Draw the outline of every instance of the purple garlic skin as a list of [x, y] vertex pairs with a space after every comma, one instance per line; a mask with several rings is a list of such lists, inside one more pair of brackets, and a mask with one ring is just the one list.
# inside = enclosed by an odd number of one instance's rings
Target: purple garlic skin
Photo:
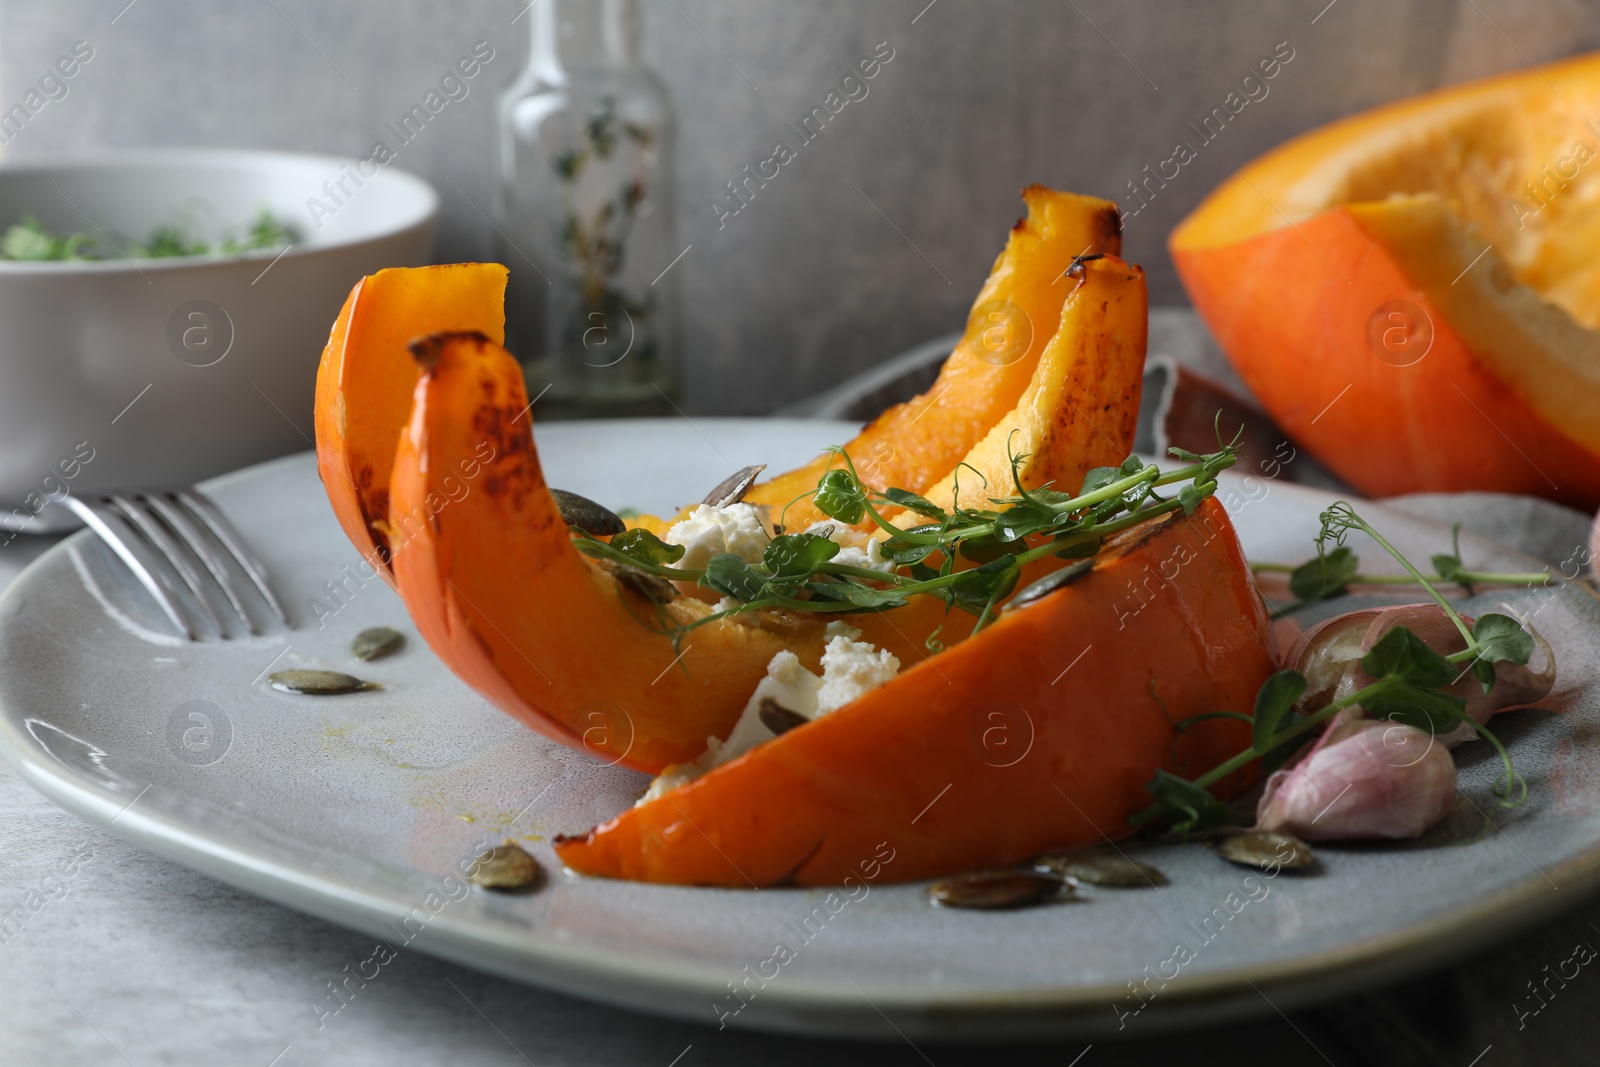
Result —
[[1296, 766], [1270, 775], [1257, 810], [1257, 830], [1289, 833], [1306, 840], [1416, 837], [1446, 816], [1454, 805], [1456, 778], [1455, 762], [1446, 748], [1422, 730], [1392, 722], [1355, 717], [1342, 711]]
[[[1269, 776], [1257, 812], [1257, 829], [1291, 833], [1306, 840], [1416, 837], [1447, 815], [1454, 803], [1456, 770], [1448, 749], [1477, 735], [1468, 722], [1436, 738], [1421, 729], [1385, 720], [1369, 720], [1358, 705], [1341, 711], [1317, 740], [1305, 748], [1292, 765]], [[1314, 712], [1373, 683], [1360, 660], [1390, 629], [1403, 624], [1439, 654], [1450, 656], [1466, 648], [1466, 641], [1437, 603], [1357, 611], [1329, 619], [1305, 632], [1282, 662], [1307, 677], [1308, 687], [1300, 702], [1301, 711]], [[1485, 724], [1496, 712], [1533, 705], [1549, 694], [1555, 679], [1555, 659], [1549, 644], [1529, 626], [1537, 648], [1528, 665], [1496, 664], [1496, 684], [1487, 695], [1469, 670], [1445, 690], [1465, 700], [1465, 712], [1472, 721]]]
[[[1373, 682], [1361, 667], [1360, 658], [1395, 625], [1404, 625], [1436, 651], [1447, 657], [1467, 647], [1464, 638], [1437, 604], [1427, 603], [1380, 609], [1365, 609], [1326, 620], [1307, 631], [1284, 659], [1284, 665], [1300, 671], [1308, 679], [1308, 689], [1301, 703], [1305, 711], [1314, 711]], [[1488, 694], [1469, 671], [1444, 691], [1465, 699], [1468, 718], [1484, 724], [1497, 712], [1532, 706], [1549, 695], [1555, 680], [1555, 657], [1547, 641], [1530, 626], [1537, 649], [1527, 665], [1496, 663], [1496, 684]], [[1465, 723], [1438, 739], [1448, 748], [1477, 736], [1471, 726]], [[1475, 621], [1464, 615], [1469, 626]]]

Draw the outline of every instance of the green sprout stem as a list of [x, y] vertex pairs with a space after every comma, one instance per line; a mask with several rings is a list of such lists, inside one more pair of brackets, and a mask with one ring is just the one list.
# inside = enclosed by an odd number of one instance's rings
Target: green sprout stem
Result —
[[1472, 632], [1460, 615], [1430, 581], [1401, 553], [1349, 506], [1345, 504], [1343, 512], [1335, 511], [1340, 505], [1335, 505], [1324, 515], [1336, 516], [1339, 523], [1346, 527], [1354, 527], [1365, 533], [1396, 560], [1408, 573], [1416, 584], [1420, 584], [1451, 620], [1470, 648], [1474, 643]]
[[[838, 486], [840, 468], [832, 466], [818, 486], [790, 503], [829, 491], [831, 501], [824, 512], [849, 525], [866, 518], [895, 545], [894, 553], [912, 561], [884, 571], [817, 558], [803, 574], [774, 573], [766, 561], [746, 561], [744, 575], [731, 587], [727, 567], [708, 579], [708, 570], [672, 566], [656, 552], [635, 553], [583, 534], [573, 542], [581, 552], [660, 579], [704, 586], [729, 593], [740, 603], [684, 624], [658, 613], [660, 626], [678, 641], [690, 630], [728, 616], [766, 608], [839, 615], [884, 611], [904, 604], [907, 597], [930, 594], [977, 617], [973, 634], [990, 624], [1027, 565], [1054, 556], [1094, 556], [1104, 538], [1182, 510], [1189, 512], [1217, 490], [1216, 474], [1236, 462], [1236, 446], [1219, 442], [1219, 451], [1203, 456], [1181, 452], [1185, 465], [1165, 473], [1156, 465], [1123, 464], [1119, 470], [1100, 469], [1110, 479], [1072, 497], [1043, 486], [1029, 491], [1022, 485], [1021, 453], [1010, 456], [1016, 497], [990, 499], [1000, 510], [963, 509], [954, 501], [948, 512], [931, 504], [920, 509], [898, 490], [876, 491], [865, 484], [846, 450], [836, 449], [849, 478]], [[902, 528], [884, 514], [892, 508], [937, 520]], [[1154, 495], [1154, 487], [1191, 481], [1174, 500]], [[978, 572], [953, 565], [958, 556], [982, 562]], [[937, 574], [921, 560], [943, 559]], [[787, 506], [778, 519], [784, 530]]]
[[[1192, 784], [1207, 789], [1224, 778], [1318, 726], [1345, 709], [1362, 704], [1394, 688], [1400, 683], [1386, 677], [1377, 681], [1301, 718], [1292, 725], [1277, 732], [1263, 745], [1253, 744], [1194, 780]], [[1463, 721], [1472, 725], [1477, 733], [1492, 744], [1504, 765], [1508, 792], [1520, 778], [1514, 771], [1510, 755], [1502, 742], [1484, 725], [1463, 715]], [[1153, 804], [1134, 816], [1131, 821], [1135, 826], [1147, 821], [1157, 813]], [[1475, 648], [1462, 655], [1476, 655]]]
[[[1461, 570], [1450, 578], [1435, 573], [1422, 576], [1428, 584], [1479, 585], [1555, 585], [1560, 581], [1548, 571], [1530, 572], [1496, 572]], [[1348, 580], [1349, 585], [1418, 585], [1416, 577], [1409, 575], [1358, 574]], [[1298, 569], [1296, 565], [1271, 562], [1256, 562], [1251, 564], [1253, 573], [1292, 573]]]

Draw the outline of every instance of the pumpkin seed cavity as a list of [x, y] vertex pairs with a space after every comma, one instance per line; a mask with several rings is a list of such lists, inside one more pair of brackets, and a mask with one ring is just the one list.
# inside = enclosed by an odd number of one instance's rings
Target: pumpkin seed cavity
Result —
[[1103, 853], [1047, 853], [1034, 860], [1034, 870], [1069, 879], [1076, 883], [1105, 887], [1130, 888], [1157, 887], [1169, 884], [1166, 876], [1154, 866], [1122, 856]]
[[926, 890], [929, 900], [940, 906], [984, 910], [1011, 910], [1065, 900], [1075, 896], [1074, 886], [1060, 878], [1031, 870], [1015, 869], [973, 872], [935, 882]]
[[351, 646], [352, 653], [360, 660], [369, 661], [382, 658], [394, 654], [403, 648], [406, 640], [404, 634], [389, 627], [377, 627], [364, 630], [353, 639]]
[[596, 536], [612, 536], [623, 532], [627, 529], [624, 521], [614, 513], [600, 504], [574, 493], [552, 487], [550, 491], [561, 514], [568, 526]]
[[475, 857], [468, 878], [470, 882], [483, 888], [503, 892], [527, 891], [538, 888], [543, 883], [543, 870], [535, 859], [514, 841], [507, 839], [504, 843], [486, 850]]
[[291, 669], [272, 673], [267, 679], [271, 687], [286, 693], [321, 696], [338, 695], [381, 688], [380, 684], [363, 680], [342, 672], [308, 669]]
[[1302, 869], [1310, 866], [1314, 858], [1310, 846], [1295, 836], [1281, 832], [1248, 831], [1225, 836], [1211, 843], [1212, 849], [1225, 859], [1236, 864], [1267, 870], [1276, 869]]
[[762, 471], [766, 470], [766, 463], [744, 467], [734, 473], [716, 486], [703, 500], [703, 504], [715, 507], [725, 507], [741, 501]]

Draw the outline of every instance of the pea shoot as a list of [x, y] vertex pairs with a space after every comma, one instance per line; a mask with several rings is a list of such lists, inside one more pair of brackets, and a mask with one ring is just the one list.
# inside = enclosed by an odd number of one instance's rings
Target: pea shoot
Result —
[[[1499, 613], [1484, 614], [1470, 625], [1435, 587], [1441, 576], [1424, 575], [1348, 503], [1340, 501], [1322, 512], [1316, 559], [1296, 571], [1307, 586], [1296, 594], [1309, 601], [1338, 595], [1356, 577], [1357, 563], [1344, 542], [1350, 531], [1363, 532], [1399, 562], [1411, 581], [1421, 585], [1465, 639], [1466, 647], [1450, 656], [1437, 652], [1406, 627], [1396, 626], [1383, 635], [1361, 659], [1362, 669], [1375, 681], [1306, 715], [1293, 713], [1309, 682], [1297, 670], [1280, 670], [1267, 679], [1255, 696], [1252, 745], [1191, 781], [1160, 770], [1147, 786], [1155, 801], [1131, 819], [1135, 826], [1153, 822], [1180, 836], [1226, 824], [1231, 820], [1231, 808], [1211, 795], [1207, 788], [1259, 758], [1268, 771], [1285, 764], [1306, 735], [1344, 710], [1359, 705], [1368, 718], [1385, 719], [1441, 736], [1466, 722], [1496, 749], [1504, 770], [1494, 789], [1498, 803], [1509, 808], [1521, 803], [1528, 789], [1501, 740], [1485, 726], [1467, 716], [1463, 699], [1447, 690], [1470, 671], [1487, 694], [1496, 684], [1495, 663], [1526, 664], [1536, 647], [1532, 635], [1515, 619]], [[1243, 718], [1232, 712], [1214, 712], [1179, 723], [1180, 728], [1220, 714]], [[1437, 555], [1432, 562], [1442, 575], [1447, 569]], [[1458, 550], [1453, 574], [1460, 577]]]
[[1300, 565], [1266, 562], [1251, 563], [1254, 574], [1273, 573], [1287, 574], [1290, 593], [1296, 598], [1291, 604], [1275, 609], [1274, 616], [1280, 617], [1316, 602], [1345, 594], [1351, 586], [1377, 586], [1423, 584], [1431, 588], [1443, 584], [1459, 585], [1471, 595], [1477, 585], [1547, 586], [1557, 584], [1558, 578], [1549, 571], [1517, 572], [1494, 572], [1469, 569], [1463, 565], [1459, 543], [1460, 523], [1452, 526], [1452, 551], [1430, 556], [1434, 572], [1424, 576], [1411, 567], [1403, 575], [1359, 573], [1359, 562], [1349, 549], [1341, 545]]
[[1189, 515], [1216, 490], [1217, 474], [1236, 463], [1238, 439], [1204, 455], [1172, 448], [1182, 465], [1167, 471], [1132, 456], [1119, 466], [1092, 469], [1077, 492], [1024, 487], [1020, 471], [1027, 454], [1011, 454], [1012, 493], [987, 498], [983, 507], [962, 507], [959, 487], [949, 510], [905, 488], [874, 489], [864, 482], [846, 450], [832, 449], [841, 463], [825, 472], [809, 495], [816, 508], [843, 526], [869, 521], [884, 535], [880, 551], [895, 567], [885, 571], [837, 562], [839, 545], [823, 532], [779, 533], [771, 539], [760, 562], [751, 563], [729, 552], [713, 557], [700, 569], [676, 567], [685, 551], [639, 528], [605, 541], [576, 531], [575, 546], [588, 556], [659, 579], [695, 583], [733, 601], [735, 605], [681, 625], [661, 617], [676, 644], [692, 629], [729, 616], [764, 609], [845, 614], [888, 611], [908, 604], [916, 596], [930, 596], [976, 617], [974, 634], [993, 622], [1002, 603], [1015, 592], [1025, 565], [1049, 557], [1091, 560], [1110, 536], [1178, 511]]

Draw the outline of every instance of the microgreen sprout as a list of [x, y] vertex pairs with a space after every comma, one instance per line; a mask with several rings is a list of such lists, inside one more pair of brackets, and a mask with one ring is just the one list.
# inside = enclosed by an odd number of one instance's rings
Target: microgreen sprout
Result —
[[[1354, 527], [1345, 524], [1336, 534], [1326, 529], [1319, 538], [1318, 555], [1300, 565], [1271, 562], [1251, 563], [1251, 570], [1257, 574], [1286, 574], [1294, 602], [1275, 610], [1274, 615], [1281, 617], [1316, 602], [1342, 595], [1352, 586], [1416, 585], [1420, 581], [1434, 590], [1440, 585], [1460, 585], [1470, 596], [1477, 585], [1542, 586], [1557, 584], [1559, 580], [1550, 570], [1525, 572], [1498, 572], [1469, 569], [1463, 564], [1459, 542], [1460, 524], [1452, 526], [1452, 552], [1431, 555], [1433, 573], [1424, 575], [1409, 567], [1404, 574], [1364, 574], [1359, 571], [1359, 562], [1350, 549], [1341, 543], [1345, 532]], [[1327, 550], [1327, 541], [1336, 538], [1334, 548]]]
[[1439, 653], [1403, 625], [1387, 631], [1361, 659], [1362, 668], [1373, 682], [1305, 715], [1295, 709], [1308, 684], [1304, 676], [1292, 669], [1275, 672], [1256, 694], [1251, 745], [1192, 781], [1161, 771], [1147, 786], [1155, 802], [1131, 818], [1135, 826], [1154, 821], [1179, 836], [1226, 824], [1232, 811], [1209, 794], [1209, 787], [1259, 758], [1268, 771], [1282, 765], [1303, 737], [1347, 708], [1359, 708], [1364, 717], [1413, 726], [1437, 737], [1467, 723], [1495, 748], [1504, 771], [1494, 790], [1498, 803], [1511, 808], [1524, 800], [1528, 786], [1514, 768], [1509, 752], [1491, 730], [1466, 715], [1466, 701], [1448, 690], [1470, 670], [1487, 694], [1496, 683], [1495, 663], [1527, 664], [1534, 648], [1534, 639], [1520, 623], [1505, 614], [1489, 613], [1469, 624], [1441, 594], [1434, 583], [1459, 580], [1459, 566], [1447, 580], [1439, 556], [1433, 562], [1442, 575], [1424, 575], [1347, 502], [1338, 502], [1322, 513], [1317, 558], [1293, 573], [1304, 576], [1298, 595], [1308, 600], [1334, 596], [1356, 580], [1357, 562], [1343, 542], [1351, 530], [1367, 534], [1402, 566], [1410, 581], [1421, 585], [1461, 633], [1467, 647], [1449, 656]]
[[[1012, 495], [987, 498], [985, 507], [963, 507], [956, 493], [948, 510], [910, 489], [875, 489], [866, 482], [845, 449], [833, 449], [840, 463], [825, 472], [809, 495], [816, 509], [844, 527], [870, 522], [881, 537], [881, 553], [896, 566], [887, 572], [838, 562], [839, 545], [822, 532], [778, 533], [770, 542], [761, 561], [752, 563], [732, 554], [716, 555], [699, 569], [674, 566], [684, 553], [647, 530], [635, 529], [607, 541], [575, 531], [574, 545], [586, 555], [654, 578], [699, 585], [735, 603], [688, 622], [675, 622], [661, 609], [660, 626], [678, 642], [692, 629], [732, 615], [767, 609], [844, 615], [886, 611], [906, 605], [914, 596], [930, 596], [976, 617], [973, 633], [991, 624], [1029, 563], [1051, 557], [1073, 560], [1092, 559], [1110, 536], [1175, 512], [1190, 514], [1216, 490], [1216, 475], [1236, 462], [1237, 439], [1206, 455], [1172, 449], [1183, 465], [1168, 471], [1131, 457], [1119, 466], [1092, 469], [1075, 495], [1045, 486], [1027, 488], [1022, 469], [1028, 455], [1011, 451]], [[1180, 487], [1169, 500], [1155, 491], [1166, 485]]]

